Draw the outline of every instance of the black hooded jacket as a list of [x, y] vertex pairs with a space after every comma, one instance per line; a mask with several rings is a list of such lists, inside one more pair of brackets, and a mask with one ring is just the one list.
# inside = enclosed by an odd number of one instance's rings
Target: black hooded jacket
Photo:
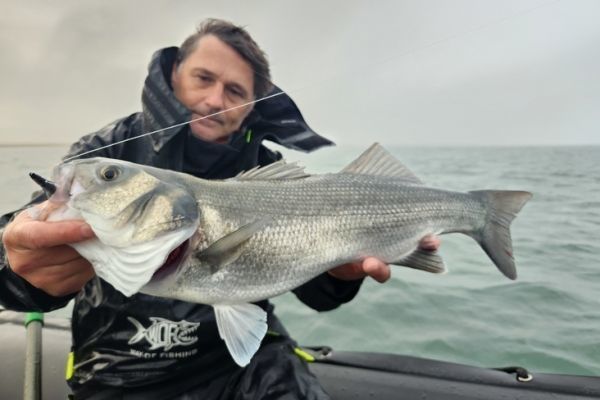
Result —
[[[72, 320], [74, 373], [69, 382], [76, 391], [91, 385], [133, 387], [182, 379], [193, 373], [196, 381], [207, 380], [239, 369], [232, 360], [217, 331], [214, 314], [210, 306], [138, 294], [128, 298], [100, 279], [94, 277], [79, 293], [63, 297], [53, 297], [34, 287], [11, 271], [4, 261], [0, 266], [0, 304], [9, 309], [24, 311], [48, 311], [65, 306], [70, 299], [75, 298]], [[203, 142], [191, 135], [187, 124], [120, 144], [123, 140], [190, 120], [190, 113], [175, 97], [170, 86], [169, 78], [177, 48], [167, 48], [157, 52], [151, 61], [142, 96], [143, 111], [118, 120], [98, 131], [83, 137], [71, 147], [67, 157], [114, 143], [120, 143], [86, 155], [115, 158], [194, 174], [200, 177], [214, 179], [231, 177], [244, 170], [276, 161], [281, 155], [268, 149], [261, 142], [269, 140], [297, 150], [310, 151], [333, 143], [310, 130], [292, 100], [285, 94], [257, 103], [240, 131], [234, 134], [227, 145], [219, 145]], [[360, 282], [343, 282], [324, 274], [293, 291], [306, 305], [320, 311], [332, 309], [352, 299], [359, 289]], [[269, 329], [287, 337], [287, 333], [273, 314], [273, 307], [267, 300], [259, 303], [268, 313]], [[1, 229], [9, 222], [14, 212], [0, 218]], [[33, 202], [43, 201], [44, 197], [39, 195]]]

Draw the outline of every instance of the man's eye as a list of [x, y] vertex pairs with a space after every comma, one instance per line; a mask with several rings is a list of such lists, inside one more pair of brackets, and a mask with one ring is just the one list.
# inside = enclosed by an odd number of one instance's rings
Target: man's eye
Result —
[[228, 90], [231, 95], [237, 98], [244, 98], [244, 96], [243, 92], [239, 90], [234, 88], [231, 88]]

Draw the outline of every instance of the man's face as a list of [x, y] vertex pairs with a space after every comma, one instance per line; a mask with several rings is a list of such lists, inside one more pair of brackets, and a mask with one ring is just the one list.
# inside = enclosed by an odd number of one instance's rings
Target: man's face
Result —
[[[178, 100], [192, 112], [192, 120], [247, 103], [254, 99], [254, 75], [251, 66], [232, 48], [213, 35], [208, 35], [199, 39], [195, 50], [178, 65], [174, 66], [171, 79], [174, 92]], [[252, 109], [252, 105], [248, 105], [214, 116], [190, 123], [190, 129], [194, 135], [204, 140], [214, 142], [225, 142], [233, 132], [235, 132]]]

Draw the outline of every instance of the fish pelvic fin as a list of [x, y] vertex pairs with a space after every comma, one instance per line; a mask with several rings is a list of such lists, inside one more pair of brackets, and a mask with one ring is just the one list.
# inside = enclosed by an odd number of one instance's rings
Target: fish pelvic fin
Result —
[[439, 254], [435, 251], [430, 251], [419, 249], [417, 249], [407, 256], [404, 257], [398, 261], [391, 263], [393, 264], [439, 274], [446, 272], [446, 268], [443, 260]]
[[474, 239], [478, 241], [483, 249], [498, 268], [505, 276], [512, 280], [517, 279], [517, 274], [514, 260], [510, 228], [511, 223], [522, 208], [532, 197], [531, 192], [521, 191], [504, 191], [485, 190], [481, 191], [471, 191], [470, 194], [482, 198], [484, 202], [488, 204], [488, 215], [486, 223], [480, 231], [473, 234]]
[[245, 304], [221, 305], [214, 305], [215, 316], [220, 337], [224, 340], [232, 358], [237, 364], [243, 367], [247, 365], [258, 349], [262, 340], [266, 334], [267, 330], [267, 314], [262, 308], [254, 304], [244, 303]]
[[419, 185], [424, 184], [416, 175], [378, 143], [374, 143], [356, 159], [344, 168], [341, 172], [342, 173], [392, 177], [400, 179], [404, 182]]

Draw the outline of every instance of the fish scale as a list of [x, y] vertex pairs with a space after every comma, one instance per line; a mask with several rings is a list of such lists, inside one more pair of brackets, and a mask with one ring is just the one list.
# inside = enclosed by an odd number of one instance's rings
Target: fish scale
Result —
[[[476, 229], [483, 224], [485, 209], [483, 201], [470, 200], [467, 194], [413, 186], [400, 185], [392, 179], [373, 180], [372, 177], [348, 174], [344, 177], [339, 174], [286, 182], [270, 181], [247, 182], [241, 195], [238, 182], [204, 182], [195, 188], [200, 214], [204, 214], [203, 207], [211, 207], [229, 211], [226, 218], [222, 212], [220, 219], [204, 220], [201, 224], [210, 244], [225, 235], [224, 226], [231, 231], [260, 218], [273, 219], [264, 230], [248, 240], [236, 262], [225, 267], [218, 276], [196, 259], [183, 266], [183, 270], [171, 296], [185, 293], [200, 302], [211, 304], [218, 301], [227, 293], [230, 302], [252, 302], [284, 293], [332, 267], [374, 254], [388, 262], [398, 261], [415, 248], [420, 238], [429, 233], [443, 233]], [[186, 287], [193, 281], [195, 295]], [[352, 198], [340, 207], [340, 199]], [[361, 196], [350, 196], [358, 192]]]

